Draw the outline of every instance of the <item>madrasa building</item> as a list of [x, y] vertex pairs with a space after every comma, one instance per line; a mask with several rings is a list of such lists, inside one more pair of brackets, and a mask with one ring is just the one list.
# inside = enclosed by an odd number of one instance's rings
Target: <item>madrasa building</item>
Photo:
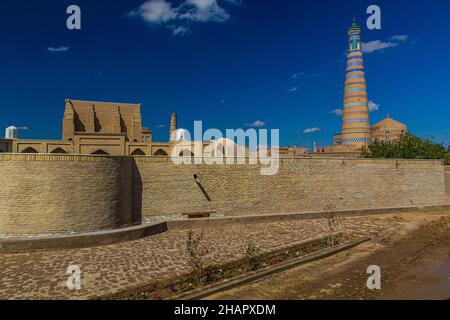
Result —
[[[116, 103], [85, 101], [66, 99], [65, 104], [65, 109], [62, 124], [62, 140], [37, 140], [19, 139], [14, 127], [7, 128], [4, 143], [9, 140], [9, 147], [3, 152], [22, 153], [75, 154], [142, 155], [152, 154], [168, 155], [170, 151], [170, 143], [152, 143], [152, 131], [142, 126], [141, 109], [141, 104]], [[8, 130], [13, 132], [8, 135]]]
[[[202, 150], [202, 156], [208, 157], [233, 156], [249, 156], [248, 148], [238, 145], [232, 141], [224, 138], [207, 141], [191, 141], [186, 130], [178, 127], [176, 114], [172, 113], [170, 119], [170, 128], [168, 134], [168, 142], [159, 142], [153, 141], [152, 131], [142, 125], [141, 104], [89, 101], [66, 99], [65, 108], [62, 124], [62, 140], [49, 140], [19, 139], [19, 129], [12, 127], [6, 128], [5, 139], [0, 139], [0, 152], [7, 153], [38, 154], [62, 154], [132, 156], [181, 156], [195, 157], [195, 150]], [[288, 153], [293, 148], [285, 148]]]

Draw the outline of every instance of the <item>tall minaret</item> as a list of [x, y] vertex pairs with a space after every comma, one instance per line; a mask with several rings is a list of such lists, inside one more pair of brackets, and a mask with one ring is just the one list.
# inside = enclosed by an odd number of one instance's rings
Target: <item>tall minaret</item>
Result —
[[342, 136], [342, 143], [356, 149], [367, 146], [370, 140], [370, 124], [367, 92], [363, 60], [363, 55], [361, 45], [361, 29], [353, 19], [352, 26], [348, 28], [349, 47], [347, 57], [347, 63], [344, 98]]
[[171, 116], [170, 128], [170, 132], [169, 141], [171, 142], [176, 140], [177, 122], [177, 115], [174, 113], [172, 113]]

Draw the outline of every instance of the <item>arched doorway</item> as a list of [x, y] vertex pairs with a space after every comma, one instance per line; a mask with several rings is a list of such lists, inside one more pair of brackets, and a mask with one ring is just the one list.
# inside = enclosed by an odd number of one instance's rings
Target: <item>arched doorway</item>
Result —
[[179, 156], [182, 157], [194, 157], [194, 155], [190, 150], [186, 149], [185, 149], [179, 153]]
[[168, 156], [168, 153], [162, 149], [157, 150], [154, 154], [156, 156]]
[[131, 154], [131, 155], [136, 156], [145, 156], [145, 154], [142, 150], [138, 148], [139, 149], [135, 149]]
[[32, 147], [28, 147], [21, 152], [22, 153], [31, 154], [35, 154], [40, 153], [37, 150]]
[[94, 155], [109, 155], [109, 153], [108, 153], [103, 150], [100, 149], [96, 151], [90, 154]]
[[50, 152], [53, 154], [67, 154], [67, 152], [61, 148], [57, 147], [59, 148], [57, 148]]

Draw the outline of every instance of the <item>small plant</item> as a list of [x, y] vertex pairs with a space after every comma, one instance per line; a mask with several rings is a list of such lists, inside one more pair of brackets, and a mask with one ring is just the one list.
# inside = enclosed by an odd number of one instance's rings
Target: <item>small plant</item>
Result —
[[216, 278], [218, 274], [217, 270], [214, 268], [210, 267], [205, 271], [206, 275], [206, 282], [209, 283], [216, 281]]
[[328, 226], [329, 230], [329, 246], [333, 247], [335, 244], [335, 234], [337, 229], [338, 221], [337, 217], [336, 216], [336, 205], [333, 203], [327, 203], [323, 208], [325, 218], [327, 221]]
[[204, 246], [202, 242], [204, 234], [204, 230], [203, 229], [200, 235], [196, 236], [192, 230], [189, 230], [187, 236], [186, 247], [189, 259], [189, 263], [191, 268], [193, 279], [198, 287], [201, 283], [203, 274], [205, 273], [203, 263], [204, 256], [209, 252]]
[[181, 277], [176, 285], [176, 288], [178, 292], [184, 292], [186, 288], [186, 285], [184, 277]]
[[139, 298], [143, 299], [147, 299], [149, 297], [149, 293], [146, 291], [144, 292], [143, 292]]
[[256, 270], [258, 266], [257, 257], [257, 249], [255, 245], [251, 240], [247, 244], [244, 260], [248, 271], [252, 271]]

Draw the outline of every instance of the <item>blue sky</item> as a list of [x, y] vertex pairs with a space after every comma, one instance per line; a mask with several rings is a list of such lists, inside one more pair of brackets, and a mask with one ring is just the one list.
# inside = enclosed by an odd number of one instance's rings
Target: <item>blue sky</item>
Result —
[[[447, 0], [345, 1], [322, 0], [306, 1], [219, 0], [85, 1], [7, 1], [0, 2], [2, 47], [0, 54], [0, 128], [12, 125], [29, 127], [21, 132], [21, 138], [60, 139], [64, 98], [141, 103], [144, 125], [154, 131], [154, 140], [167, 141], [170, 112], [179, 114], [179, 126], [191, 129], [195, 120], [203, 120], [205, 128], [242, 128], [251, 124], [261, 125], [265, 128], [280, 128], [281, 145], [311, 145], [314, 140], [321, 145], [332, 144], [332, 133], [340, 130], [341, 118], [330, 111], [341, 107], [342, 102], [347, 41], [345, 32], [354, 15], [363, 27], [363, 41], [367, 43], [365, 58], [369, 97], [375, 109], [371, 114], [372, 125], [388, 114], [407, 125], [411, 132], [420, 136], [433, 136], [436, 142], [450, 143], [450, 37], [448, 22], [450, 4]], [[72, 32], [66, 28], [66, 7], [76, 3], [82, 11], [82, 30]], [[366, 8], [371, 4], [379, 5], [382, 11], [382, 29], [373, 31], [366, 29]]]

